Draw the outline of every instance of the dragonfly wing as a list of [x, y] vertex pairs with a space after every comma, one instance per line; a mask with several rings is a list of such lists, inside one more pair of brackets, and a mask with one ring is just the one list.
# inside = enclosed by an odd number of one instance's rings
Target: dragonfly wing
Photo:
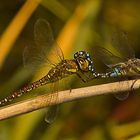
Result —
[[128, 34], [127, 36], [126, 32], [123, 31], [117, 28], [116, 28], [114, 32], [113, 31], [112, 40], [111, 38], [112, 42], [113, 48], [114, 46], [117, 50], [117, 51], [121, 53], [122, 57], [126, 58], [124, 59], [135, 58], [135, 54], [133, 48], [132, 49], [131, 44], [128, 38]]
[[114, 94], [115, 98], [121, 101], [122, 101], [128, 98], [129, 94], [129, 92], [124, 92], [122, 93], [118, 93]]
[[97, 58], [99, 59], [105, 64], [109, 67], [112, 68], [115, 64], [125, 61], [123, 59], [118, 56], [115, 55], [108, 50], [102, 47], [97, 47], [99, 46], [95, 47], [93, 51], [95, 52], [95, 56], [99, 57]]
[[23, 52], [23, 61], [24, 67], [28, 70], [35, 71], [40, 67], [43, 65], [42, 58], [44, 56], [39, 55], [41, 56], [38, 55], [40, 54], [36, 55], [37, 49], [34, 45], [33, 43], [29, 45], [32, 47], [27, 46], [29, 47], [25, 47], [24, 51]]
[[[50, 106], [47, 111], [45, 116], [45, 120], [47, 123], [51, 123], [54, 122], [57, 117], [59, 110], [59, 105], [53, 105], [55, 106]], [[53, 85], [51, 85], [52, 87], [51, 86], [52, 91], [51, 96], [52, 94], [50, 101], [51, 103], [51, 99], [55, 100], [55, 102], [58, 102], [58, 93], [59, 81], [56, 82], [51, 84]], [[56, 94], [55, 94], [57, 96], [52, 96], [55, 95], [53, 93], [56, 92]]]
[[[42, 64], [48, 64], [53, 65], [61, 61], [64, 57], [61, 49], [57, 44], [54, 39], [53, 35], [52, 30], [49, 23], [44, 19], [38, 19], [35, 24], [34, 27], [34, 43], [33, 43], [26, 47], [24, 51], [23, 56], [24, 65], [26, 66], [30, 66], [30, 68], [35, 68], [36, 70], [38, 66], [42, 66]], [[51, 59], [47, 58], [48, 52], [51, 51], [52, 55]]]
[[45, 121], [48, 123], [52, 123], [56, 120], [59, 110], [59, 105], [57, 105], [49, 107], [45, 116]]
[[[132, 91], [133, 93], [133, 87], [138, 78], [140, 78], [140, 76], [138, 73], [137, 75], [127, 78], [124, 79], [127, 80], [132, 80], [133, 78], [134, 82], [132, 83], [130, 91], [121, 93], [114, 94], [114, 95], [117, 99], [122, 101], [126, 99], [127, 99], [127, 98]], [[135, 79], [136, 80], [134, 80], [134, 79]]]
[[38, 19], [36, 23], [35, 22], [34, 31], [34, 38], [36, 46], [40, 47], [40, 45], [43, 49], [41, 51], [46, 54], [48, 51], [48, 49], [52, 48], [51, 53], [53, 57], [54, 58], [54, 56], [56, 57], [55, 62], [54, 61], [54, 59], [50, 59], [52, 60], [48, 60], [51, 62], [53, 61], [53, 63], [58, 63], [60, 61], [64, 59], [64, 57], [63, 53], [61, 49], [58, 45], [54, 39], [54, 37], [52, 31], [52, 30], [49, 23], [46, 20], [42, 19]]
[[[115, 98], [121, 101], [122, 101], [128, 98], [129, 95], [131, 91], [132, 90], [126, 92], [122, 92], [114, 94]], [[119, 81], [130, 80], [130, 77], [119, 77]], [[121, 84], [120, 87], [121, 89]], [[132, 77], [131, 76], [131, 78], [132, 78]], [[129, 85], [128, 84], [128, 86], [129, 86]]]

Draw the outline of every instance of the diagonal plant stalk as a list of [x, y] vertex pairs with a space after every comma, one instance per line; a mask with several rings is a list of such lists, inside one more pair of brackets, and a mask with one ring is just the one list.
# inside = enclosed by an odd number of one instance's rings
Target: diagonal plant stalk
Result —
[[[9, 106], [3, 107], [0, 110], [0, 120], [2, 120], [19, 115], [20, 115], [37, 110], [43, 108], [58, 104], [59, 104], [72, 101], [90, 97], [95, 96], [102, 95], [106, 95], [114, 93], [122, 92], [132, 90], [132, 86], [133, 84], [133, 89], [135, 89], [135, 90], [140, 88], [140, 79], [136, 80], [131, 80], [119, 82], [110, 83], [106, 84], [99, 85], [86, 87], [82, 88], [74, 89], [72, 91], [68, 90], [59, 92], [58, 93], [48, 94], [43, 95], [27, 100], [20, 102], [17, 103]], [[57, 101], [55, 97], [59, 98], [57, 99]]]
[[[1, 68], [4, 63], [6, 58], [13, 46], [13, 45], [15, 42], [19, 34], [20, 34], [26, 23], [33, 13], [39, 4], [41, 0], [36, 1], [36, 0], [32, 1], [34, 0], [29, 0], [25, 2], [25, 3], [15, 16], [0, 38], [0, 67]], [[11, 34], [12, 32], [12, 36]]]

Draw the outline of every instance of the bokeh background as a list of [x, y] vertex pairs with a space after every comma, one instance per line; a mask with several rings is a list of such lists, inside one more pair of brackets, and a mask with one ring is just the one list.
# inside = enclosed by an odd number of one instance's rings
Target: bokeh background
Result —
[[[30, 44], [33, 40], [34, 25], [38, 18], [44, 18], [50, 23], [55, 38], [64, 53], [65, 58], [73, 58], [73, 54], [77, 51], [84, 50], [88, 50], [93, 57], [96, 66], [98, 70], [103, 72], [107, 67], [98, 59], [96, 59], [94, 51], [94, 45], [101, 45], [106, 48], [110, 47], [107, 32], [116, 27], [126, 31], [131, 41], [132, 46], [135, 51], [137, 57], [139, 58], [140, 50], [139, 46], [140, 42], [139, 38], [140, 34], [140, 1], [136, 0], [77, 0], [73, 1], [69, 0], [41, 0], [16, 0], [12, 1], [6, 0], [1, 0], [0, 5], [0, 99], [10, 94], [14, 91], [24, 86], [24, 85], [37, 79], [44, 73], [40, 70], [32, 76], [31, 74], [24, 70], [23, 63], [23, 56], [24, 48]], [[56, 121], [50, 125], [44, 121], [45, 111], [44, 109], [6, 120], [0, 122], [0, 140], [80, 140], [127, 140], [125, 139], [134, 140], [140, 140], [140, 114], [139, 110], [140, 102], [139, 103], [140, 95], [138, 90], [135, 94], [131, 94], [125, 101], [119, 101], [112, 95], [100, 96], [62, 104]], [[75, 76], [71, 76], [66, 82], [62, 80], [59, 85], [60, 88], [69, 89], [94, 85], [115, 81], [118, 79], [101, 79], [92, 81], [88, 83], [83, 83], [80, 79]], [[14, 101], [16, 102], [37, 96], [38, 94], [42, 94], [50, 91], [51, 90], [49, 86], [45, 86], [35, 91], [30, 95], [24, 96]]]

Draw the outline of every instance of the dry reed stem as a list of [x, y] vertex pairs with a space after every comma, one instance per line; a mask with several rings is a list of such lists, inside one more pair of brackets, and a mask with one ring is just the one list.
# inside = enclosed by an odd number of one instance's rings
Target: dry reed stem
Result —
[[[93, 86], [87, 87], [82, 88], [74, 89], [70, 92], [70, 90], [64, 91], [58, 92], [60, 93], [47, 94], [40, 96], [36, 97], [32, 99], [21, 102], [19, 102], [10, 106], [7, 106], [0, 109], [0, 120], [2, 120], [15, 116], [23, 114], [37, 110], [41, 108], [42, 108], [58, 104], [66, 102], [68, 102], [84, 98], [101, 95], [105, 95], [114, 93], [127, 91], [131, 90], [132, 87], [131, 87], [134, 82], [134, 80], [128, 80], [130, 81], [126, 81], [111, 83], [105, 84]], [[136, 81], [133, 87], [133, 89], [138, 89], [140, 86], [140, 79]], [[55, 97], [59, 98], [57, 99], [57, 101]], [[52, 97], [53, 94], [53, 99]]]

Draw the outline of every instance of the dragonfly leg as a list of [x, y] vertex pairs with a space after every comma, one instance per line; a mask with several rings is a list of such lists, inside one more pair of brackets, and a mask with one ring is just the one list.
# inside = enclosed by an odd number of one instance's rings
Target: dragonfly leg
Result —
[[96, 78], [94, 77], [93, 79], [93, 75], [88, 74], [81, 71], [80, 73], [77, 73], [77, 76], [85, 83], [86, 83]]
[[138, 79], [137, 80], [136, 78], [132, 84], [130, 90], [131, 88], [132, 93], [134, 93], [134, 87], [133, 89], [134, 85]]
[[82, 76], [78, 73], [77, 72], [77, 76], [85, 83], [89, 82]]

